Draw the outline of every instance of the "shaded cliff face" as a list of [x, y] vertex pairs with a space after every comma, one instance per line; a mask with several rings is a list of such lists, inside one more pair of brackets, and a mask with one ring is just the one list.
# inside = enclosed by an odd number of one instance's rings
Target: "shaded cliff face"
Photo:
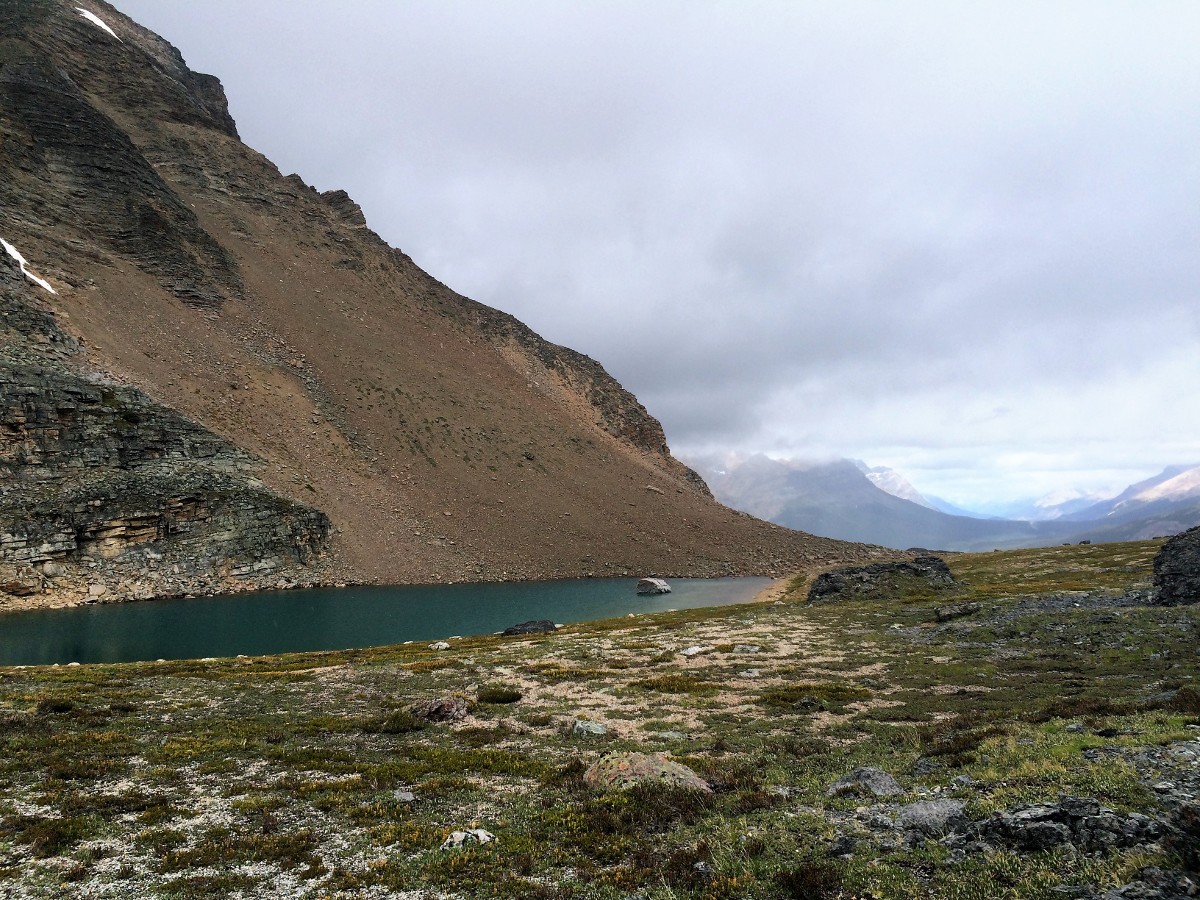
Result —
[[[546, 341], [509, 315], [457, 295], [371, 233], [357, 204], [342, 191], [319, 192], [240, 143], [217, 79], [189, 72], [175, 48], [103, 3], [87, 2], [116, 38], [60, 0], [0, 0], [0, 232], [58, 292], [53, 296], [31, 283], [23, 285], [83, 348], [76, 363], [140, 389], [138, 396], [204, 431], [174, 430], [178, 469], [204, 465], [210, 476], [187, 491], [217, 510], [228, 466], [211, 466], [211, 441], [224, 442], [216, 457], [262, 460], [254, 474], [266, 492], [327, 515], [332, 524], [328, 562], [334, 578], [384, 582], [644, 574], [772, 573], [871, 556], [874, 550], [790, 532], [716, 505], [700, 477], [671, 457], [660, 423], [592, 359]], [[78, 444], [53, 450], [64, 472], [87, 466], [79, 454], [135, 452], [129, 448], [82, 452]], [[27, 368], [8, 372], [11, 391], [39, 381]], [[154, 446], [161, 420], [148, 416], [140, 440]], [[50, 405], [66, 386], [45, 386]], [[98, 407], [87, 394], [83, 419]], [[288, 546], [311, 546], [303, 533]]]

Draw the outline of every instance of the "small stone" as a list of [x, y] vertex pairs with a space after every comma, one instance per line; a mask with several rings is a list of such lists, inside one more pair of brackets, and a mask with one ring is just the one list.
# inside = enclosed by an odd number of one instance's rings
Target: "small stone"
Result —
[[1065, 731], [1072, 733], [1084, 733], [1086, 730], [1085, 726], [1079, 723], [1073, 723], [1065, 727]]
[[747, 644], [735, 644], [731, 651], [736, 654], [755, 654], [760, 652], [761, 648], [759, 645]]
[[698, 646], [690, 646], [680, 651], [680, 654], [687, 657], [693, 657], [706, 651], [706, 647]]
[[608, 726], [602, 723], [581, 719], [576, 719], [573, 724], [572, 729], [573, 734], [580, 736], [603, 736], [607, 734], [609, 730]]
[[757, 668], [751, 668], [749, 669], [743, 670], [737, 673], [739, 677], [754, 679], [761, 677], [761, 670]]
[[1164, 781], [1155, 784], [1153, 787], [1156, 792], [1165, 793], [1175, 790], [1176, 786], [1173, 782]]
[[451, 649], [451, 645], [445, 641], [438, 641], [428, 645], [430, 650], [439, 651], [445, 651]]
[[416, 796], [413, 792], [405, 790], [398, 790], [393, 792], [393, 797], [398, 801], [404, 803], [410, 803], [415, 802]]
[[869, 793], [877, 797], [897, 796], [903, 793], [903, 789], [892, 775], [879, 769], [871, 767], [860, 767], [839, 779], [827, 789], [827, 795], [832, 796], [850, 794], [861, 795]]
[[484, 829], [478, 828], [462, 831], [453, 831], [440, 847], [441, 850], [457, 849], [469, 844], [486, 844], [496, 840], [496, 836]]

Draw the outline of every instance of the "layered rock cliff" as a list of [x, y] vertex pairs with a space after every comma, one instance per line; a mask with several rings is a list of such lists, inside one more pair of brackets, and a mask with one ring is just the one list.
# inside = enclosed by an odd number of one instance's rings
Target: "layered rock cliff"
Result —
[[252, 474], [259, 462], [242, 450], [135, 389], [88, 369], [79, 356], [80, 346], [37, 301], [14, 260], [0, 257], [0, 592], [17, 597], [45, 597], [57, 602], [81, 602], [117, 598], [136, 598], [303, 583], [319, 576], [318, 560], [328, 541], [329, 523], [323, 513], [267, 490]]
[[[793, 532], [733, 512], [714, 502], [701, 478], [672, 457], [659, 422], [595, 360], [544, 340], [511, 316], [456, 294], [370, 231], [360, 207], [343, 190], [318, 191], [241, 143], [217, 79], [189, 71], [176, 49], [102, 1], [0, 0], [0, 235], [20, 250], [54, 295], [9, 265], [3, 303], [10, 352], [1, 387], [7, 427], [0, 528], [10, 563], [120, 572], [106, 597], [217, 589], [247, 577], [403, 582], [600, 575], [770, 573], [877, 555], [879, 551]], [[49, 543], [63, 553], [43, 560], [29, 548]]]

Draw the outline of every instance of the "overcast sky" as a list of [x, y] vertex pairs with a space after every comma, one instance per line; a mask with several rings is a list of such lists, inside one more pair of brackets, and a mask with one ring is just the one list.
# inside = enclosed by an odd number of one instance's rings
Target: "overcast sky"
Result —
[[362, 205], [373, 228], [432, 274], [464, 294], [517, 315], [546, 337], [595, 356], [662, 421], [676, 455], [713, 450], [763, 451], [779, 457], [849, 456], [899, 469], [921, 490], [974, 507], [1069, 486], [1112, 491], [1170, 464], [1200, 461], [1200, 2], [774, 2], [566, 2], [329, 0], [117, 0], [117, 6], [179, 47], [192, 68], [220, 76], [244, 141], [321, 189], [344, 188]]

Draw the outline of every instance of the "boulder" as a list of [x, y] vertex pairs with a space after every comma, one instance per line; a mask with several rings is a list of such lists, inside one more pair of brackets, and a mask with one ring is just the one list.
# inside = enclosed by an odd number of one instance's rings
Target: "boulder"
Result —
[[840, 601], [865, 598], [881, 592], [893, 592], [908, 583], [918, 582], [923, 586], [939, 591], [955, 590], [958, 586], [945, 562], [938, 556], [926, 555], [903, 562], [873, 564], [868, 566], [843, 568], [824, 573], [817, 577], [810, 589], [807, 599], [809, 603]]
[[549, 620], [530, 620], [525, 622], [510, 626], [501, 633], [505, 636], [511, 636], [553, 633], [556, 629], [555, 623]]
[[840, 779], [828, 788], [827, 794], [831, 796], [848, 794], [863, 795], [870, 794], [876, 797], [888, 797], [903, 794], [903, 789], [892, 775], [874, 767], [859, 767]]
[[445, 722], [458, 721], [467, 717], [469, 708], [467, 700], [461, 697], [452, 696], [437, 698], [415, 702], [407, 707], [407, 711], [412, 715], [418, 718], [433, 722]]
[[931, 801], [919, 801], [901, 808], [897, 823], [902, 830], [933, 838], [940, 838], [965, 826], [967, 821], [964, 812], [965, 806], [963, 802], [951, 800], [935, 800]]
[[1163, 545], [1153, 561], [1154, 583], [1157, 589], [1157, 603], [1164, 605], [1182, 605], [1200, 603], [1200, 525], [1174, 536]]
[[605, 754], [584, 772], [583, 782], [596, 789], [625, 789], [641, 784], [659, 784], [711, 793], [711, 787], [690, 768], [672, 760], [665, 753], [649, 754], [633, 751]]
[[935, 617], [938, 622], [945, 622], [971, 615], [980, 611], [982, 605], [976, 601], [968, 603], [939, 607], [935, 611]]

